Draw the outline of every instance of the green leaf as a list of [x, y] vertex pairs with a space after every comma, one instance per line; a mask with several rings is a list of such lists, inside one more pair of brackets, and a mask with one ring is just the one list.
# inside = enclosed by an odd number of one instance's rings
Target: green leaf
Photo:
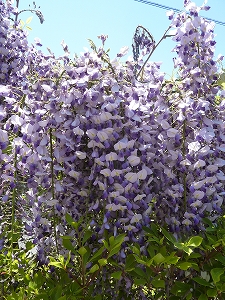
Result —
[[183, 249], [185, 246], [185, 244], [183, 243], [175, 242], [174, 245], [175, 247], [181, 250], [183, 250]]
[[132, 249], [133, 253], [138, 254], [136, 255], [140, 255], [140, 249], [135, 246], [133, 246]]
[[70, 283], [70, 288], [71, 294], [77, 294], [81, 291], [83, 290], [81, 289], [79, 283], [77, 283], [81, 281], [79, 279], [78, 282], [74, 282], [76, 281]]
[[102, 241], [106, 249], [109, 250], [110, 248], [108, 242], [105, 240]]
[[59, 255], [58, 258], [62, 265], [64, 265], [64, 256], [63, 255]]
[[112, 245], [114, 245], [115, 239], [114, 235], [113, 237], [112, 235], [109, 239], [109, 243], [110, 247]]
[[172, 257], [170, 258], [166, 258], [165, 262], [168, 264], [175, 264], [179, 261], [180, 257]]
[[187, 270], [188, 268], [192, 267], [192, 263], [188, 262], [182, 262], [176, 265], [179, 269], [183, 270]]
[[[148, 242], [154, 242], [158, 244], [160, 244], [160, 240], [156, 237], [149, 237], [148, 240]], [[151, 247], [153, 244], [154, 243], [151, 243]]]
[[66, 295], [63, 296], [58, 299], [59, 300], [66, 300]]
[[149, 268], [153, 263], [153, 259], [153, 258], [146, 261], [144, 261], [144, 265], [148, 266]]
[[[154, 296], [154, 300], [155, 299], [159, 300], [160, 298], [160, 300], [163, 299], [164, 295], [165, 295], [165, 291], [161, 290], [160, 291], [156, 290], [156, 292]], [[180, 298], [178, 299], [173, 298], [173, 296], [169, 298], [171, 299], [169, 300], [180, 300]]]
[[208, 282], [204, 279], [200, 277], [196, 277], [192, 279], [194, 280], [194, 281], [201, 285], [211, 287], [211, 283]]
[[50, 291], [51, 299], [57, 300], [61, 297], [62, 293], [62, 286], [60, 285], [58, 285]]
[[33, 17], [32, 16], [30, 17], [26, 20], [26, 24], [28, 24], [32, 21]]
[[198, 253], [191, 253], [189, 257], [190, 259], [193, 258], [197, 258], [202, 257], [202, 255]]
[[147, 249], [148, 253], [152, 259], [153, 256], [154, 257], [156, 252], [155, 251], [151, 244], [151, 242]]
[[[113, 255], [118, 253], [120, 251], [121, 245], [123, 242], [126, 235], [125, 234], [122, 234], [118, 235], [115, 239], [112, 235], [109, 239], [109, 241], [110, 245], [109, 248], [107, 248], [109, 251], [108, 257], [114, 256]], [[106, 248], [108, 246], [105, 241], [104, 245], [105, 243], [106, 245], [105, 244]]]
[[153, 270], [149, 267], [147, 268], [145, 269], [147, 270], [145, 270], [147, 278], [149, 278], [153, 276], [155, 276], [154, 268]]
[[103, 258], [101, 259], [99, 259], [98, 262], [101, 268], [102, 265], [103, 266], [107, 265], [107, 259]]
[[87, 251], [87, 250], [83, 245], [80, 249], [79, 247], [78, 253], [82, 256], [84, 256], [84, 255]]
[[[151, 229], [156, 237], [159, 235], [159, 230], [158, 226], [154, 223], [151, 224]], [[154, 197], [154, 199], [156, 203], [156, 199]], [[152, 200], [151, 203], [153, 200], [152, 198]]]
[[[163, 237], [158, 241], [159, 245], [163, 245], [164, 237]], [[161, 252], [162, 252], [162, 251], [161, 250]]]
[[70, 240], [66, 238], [64, 240], [64, 237], [62, 237], [63, 241], [63, 245], [66, 249], [71, 251], [71, 252], [75, 254], [77, 252], [74, 248], [71, 241]]
[[25, 27], [29, 30], [31, 30], [33, 29], [29, 26], [27, 26]]
[[214, 226], [211, 220], [207, 218], [203, 218], [202, 221], [210, 227], [214, 227]]
[[95, 266], [94, 264], [88, 273], [92, 274], [93, 273], [97, 271], [98, 269], [99, 271], [99, 267], [98, 264], [95, 264]]
[[216, 255], [215, 259], [222, 263], [224, 266], [225, 264], [225, 257], [220, 253], [217, 255]]
[[111, 267], [116, 267], [116, 269], [120, 269], [121, 266], [119, 262], [118, 264], [118, 261], [111, 257], [112, 258], [106, 258], [108, 259], [108, 263], [110, 266]]
[[118, 272], [113, 272], [111, 275], [111, 277], [117, 280], [120, 280], [122, 273], [122, 271], [116, 271]]
[[146, 279], [142, 278], [134, 278], [134, 284], [139, 285], [145, 285], [147, 283]]
[[92, 231], [88, 230], [87, 231], [86, 230], [82, 240], [82, 241], [83, 246], [85, 243], [92, 235], [93, 234]]
[[51, 265], [61, 269], [65, 269], [64, 268], [61, 262], [54, 261], [56, 262], [50, 262], [49, 265]]
[[157, 288], [165, 288], [165, 281], [163, 280], [159, 280], [155, 279], [157, 280], [152, 280], [151, 282], [154, 287]]
[[144, 270], [139, 267], [136, 267], [134, 270], [134, 272], [140, 276], [141, 277], [146, 278], [146, 273], [143, 271]]
[[135, 267], [136, 265], [136, 261], [134, 255], [130, 254], [126, 257], [125, 270], [128, 272], [132, 271]]
[[189, 246], [193, 247], [197, 247], [200, 246], [201, 242], [202, 243], [203, 238], [199, 236], [193, 236], [195, 237], [191, 237], [189, 240], [186, 245]]
[[223, 275], [225, 270], [223, 269], [225, 268], [215, 268], [210, 271], [212, 278], [215, 284], [216, 283], [220, 281], [220, 276]]
[[220, 76], [219, 80], [217, 81], [218, 85], [220, 85], [224, 90], [225, 88], [225, 73], [222, 73]]
[[97, 251], [96, 251], [90, 260], [90, 262], [92, 262], [98, 258], [98, 257], [102, 255], [102, 254], [105, 249], [105, 247], [103, 246]]
[[211, 246], [214, 248], [215, 250], [215, 248], [221, 246], [219, 245], [223, 245], [223, 241], [224, 240], [220, 239], [219, 240]]
[[206, 230], [206, 232], [210, 232], [208, 233], [213, 232], [217, 231], [216, 227], [207, 227]]
[[152, 234], [152, 230], [148, 227], [144, 226], [142, 227], [145, 232]]
[[102, 300], [102, 296], [100, 295], [99, 295], [95, 296], [96, 297], [92, 300]]
[[34, 249], [34, 244], [30, 241], [29, 240], [26, 244], [26, 251], [28, 251], [32, 249], [33, 247]]
[[[168, 250], [166, 246], [164, 246], [160, 247], [160, 249], [159, 253], [161, 253], [165, 258], [167, 255]], [[164, 239], [164, 238], [163, 237], [163, 239]]]
[[33, 280], [34, 280], [37, 285], [39, 290], [40, 290], [40, 289], [44, 282], [46, 282], [46, 279], [40, 271], [34, 274], [34, 276]]
[[153, 258], [153, 259], [157, 265], [158, 264], [159, 264], [163, 262], [164, 260], [165, 262], [165, 257], [160, 253], [156, 254]]
[[66, 213], [65, 218], [68, 224], [72, 226], [73, 228], [77, 230], [79, 225], [76, 221], [75, 223], [73, 219], [68, 213]]
[[165, 261], [164, 262], [168, 264], [176, 264], [180, 259], [180, 257], [176, 256], [176, 252], [172, 252], [169, 256], [165, 257]]
[[121, 245], [123, 243], [126, 236], [126, 234], [121, 234], [117, 236], [112, 244], [110, 244], [110, 246]]
[[31, 290], [36, 290], [37, 288], [37, 283], [32, 281], [30, 281], [29, 284], [29, 288], [33, 289]]
[[108, 257], [114, 256], [113, 255], [118, 253], [120, 251], [121, 245], [119, 245], [115, 246], [112, 250], [109, 251]]
[[179, 296], [183, 295], [189, 291], [192, 286], [186, 283], [181, 282], [177, 281], [176, 281], [172, 287], [171, 289], [171, 293], [177, 296]]
[[13, 233], [12, 239], [15, 244], [16, 244], [21, 235], [21, 233]]
[[193, 251], [193, 250], [185, 245], [186, 244], [182, 243], [175, 242], [174, 245], [176, 247], [181, 250], [182, 250], [188, 254], [189, 256]]
[[197, 299], [200, 300], [208, 300], [208, 298], [205, 294], [201, 294], [199, 298]]
[[[138, 262], [140, 264], [145, 265], [149, 265], [146, 263], [148, 262], [140, 258], [136, 255], [134, 255], [136, 260], [136, 262]], [[151, 265], [153, 260], [153, 258], [151, 261]]]
[[170, 233], [163, 228], [161, 228], [163, 234], [171, 243], [175, 243], [176, 241], [175, 237]]
[[210, 297], [216, 297], [217, 295], [217, 289], [208, 289], [207, 291], [207, 295]]
[[[49, 300], [49, 295], [48, 297], [47, 293], [41, 293], [37, 295], [36, 294], [35, 300]], [[15, 300], [15, 298], [11, 299], [14, 300]], [[18, 298], [16, 299], [18, 300]]]

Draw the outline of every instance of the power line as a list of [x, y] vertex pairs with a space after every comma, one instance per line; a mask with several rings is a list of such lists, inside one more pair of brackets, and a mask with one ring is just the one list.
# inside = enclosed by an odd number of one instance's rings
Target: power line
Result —
[[[154, 6], [160, 8], [167, 10], [172, 10], [176, 12], [181, 12], [181, 10], [167, 6], [156, 3], [146, 0], [133, 0], [135, 1], [143, 3]], [[220, 21], [209, 18], [207, 18], [203, 17], [206, 19], [210, 21], [216, 22], [215, 23], [220, 25], [225, 26], [225, 22]]]

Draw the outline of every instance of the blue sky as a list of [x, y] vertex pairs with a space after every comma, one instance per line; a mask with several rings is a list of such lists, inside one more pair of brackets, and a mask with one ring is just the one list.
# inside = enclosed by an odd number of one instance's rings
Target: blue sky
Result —
[[[92, 39], [97, 45], [101, 45], [97, 37], [98, 35], [105, 34], [109, 36], [105, 45], [106, 49], [110, 48], [110, 56], [112, 60], [123, 46], [129, 46], [130, 50], [129, 54], [132, 55], [132, 38], [137, 25], [142, 25], [148, 29], [152, 34], [156, 42], [160, 39], [170, 23], [166, 15], [166, 10], [132, 0], [66, 0], [62, 1], [58, 0], [36, 0], [36, 5], [40, 7], [45, 19], [42, 25], [34, 14], [29, 26], [33, 29], [29, 33], [29, 41], [33, 42], [35, 37], [40, 38], [43, 45], [42, 49], [50, 48], [57, 56], [63, 53], [62, 47], [60, 44], [63, 40], [68, 44], [71, 55], [82, 52], [84, 47], [89, 47], [88, 39]], [[171, 75], [173, 68], [172, 58], [175, 56], [171, 51], [175, 44], [169, 38], [162, 42], [151, 58], [152, 61], [162, 61], [161, 70]], [[208, 11], [201, 12], [203, 16], [225, 22], [225, 0], [208, 0], [208, 4], [212, 8]], [[225, 55], [225, 45], [224, 41], [225, 31], [225, 26], [216, 25], [215, 29], [216, 37], [216, 56], [220, 53]], [[153, 0], [152, 2], [180, 9], [183, 7], [183, 0]], [[20, 9], [28, 8], [30, 3], [32, 8], [32, 0], [20, 0]], [[21, 13], [21, 19], [25, 21], [29, 17], [33, 15], [30, 13]], [[201, 5], [204, 0], [196, 0], [195, 3]]]

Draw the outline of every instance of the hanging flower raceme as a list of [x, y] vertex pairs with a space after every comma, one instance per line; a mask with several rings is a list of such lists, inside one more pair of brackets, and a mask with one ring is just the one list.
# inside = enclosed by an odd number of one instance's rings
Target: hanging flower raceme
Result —
[[191, 1], [186, 7], [187, 13], [181, 13], [175, 16], [174, 17], [171, 24], [175, 29], [170, 32], [174, 35], [173, 40], [177, 43], [173, 51], [177, 53], [178, 57], [174, 58], [175, 67], [179, 69], [179, 74], [182, 79], [182, 88], [188, 91], [192, 91], [193, 95], [198, 95], [198, 97], [206, 93], [213, 93], [214, 95], [218, 92], [214, 87], [217, 77], [217, 71], [216, 62], [214, 58], [215, 45], [216, 43], [214, 37], [214, 23], [199, 16], [199, 11], [207, 8], [204, 6], [198, 7]]
[[15, 10], [10, 3], [6, 4], [2, 1], [0, 1], [1, 10], [0, 15], [1, 13], [0, 32], [0, 84], [7, 84], [12, 83], [13, 85], [17, 85], [19, 80], [23, 77], [23, 68], [25, 65], [25, 54], [28, 49], [28, 43], [26, 33], [14, 24], [14, 26], [12, 26], [10, 18], [13, 14]]

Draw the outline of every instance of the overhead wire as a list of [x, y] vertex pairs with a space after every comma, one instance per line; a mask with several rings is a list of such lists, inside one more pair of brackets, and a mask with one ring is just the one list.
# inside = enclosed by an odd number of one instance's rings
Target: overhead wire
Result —
[[[181, 10], [179, 10], [179, 9], [167, 6], [157, 3], [146, 0], [133, 0], [135, 1], [150, 5], [160, 8], [167, 10], [172, 10], [176, 12], [181, 12]], [[216, 22], [215, 23], [220, 25], [225, 26], [225, 22], [219, 21], [214, 19], [203, 17], [206, 19], [210, 21]]]

